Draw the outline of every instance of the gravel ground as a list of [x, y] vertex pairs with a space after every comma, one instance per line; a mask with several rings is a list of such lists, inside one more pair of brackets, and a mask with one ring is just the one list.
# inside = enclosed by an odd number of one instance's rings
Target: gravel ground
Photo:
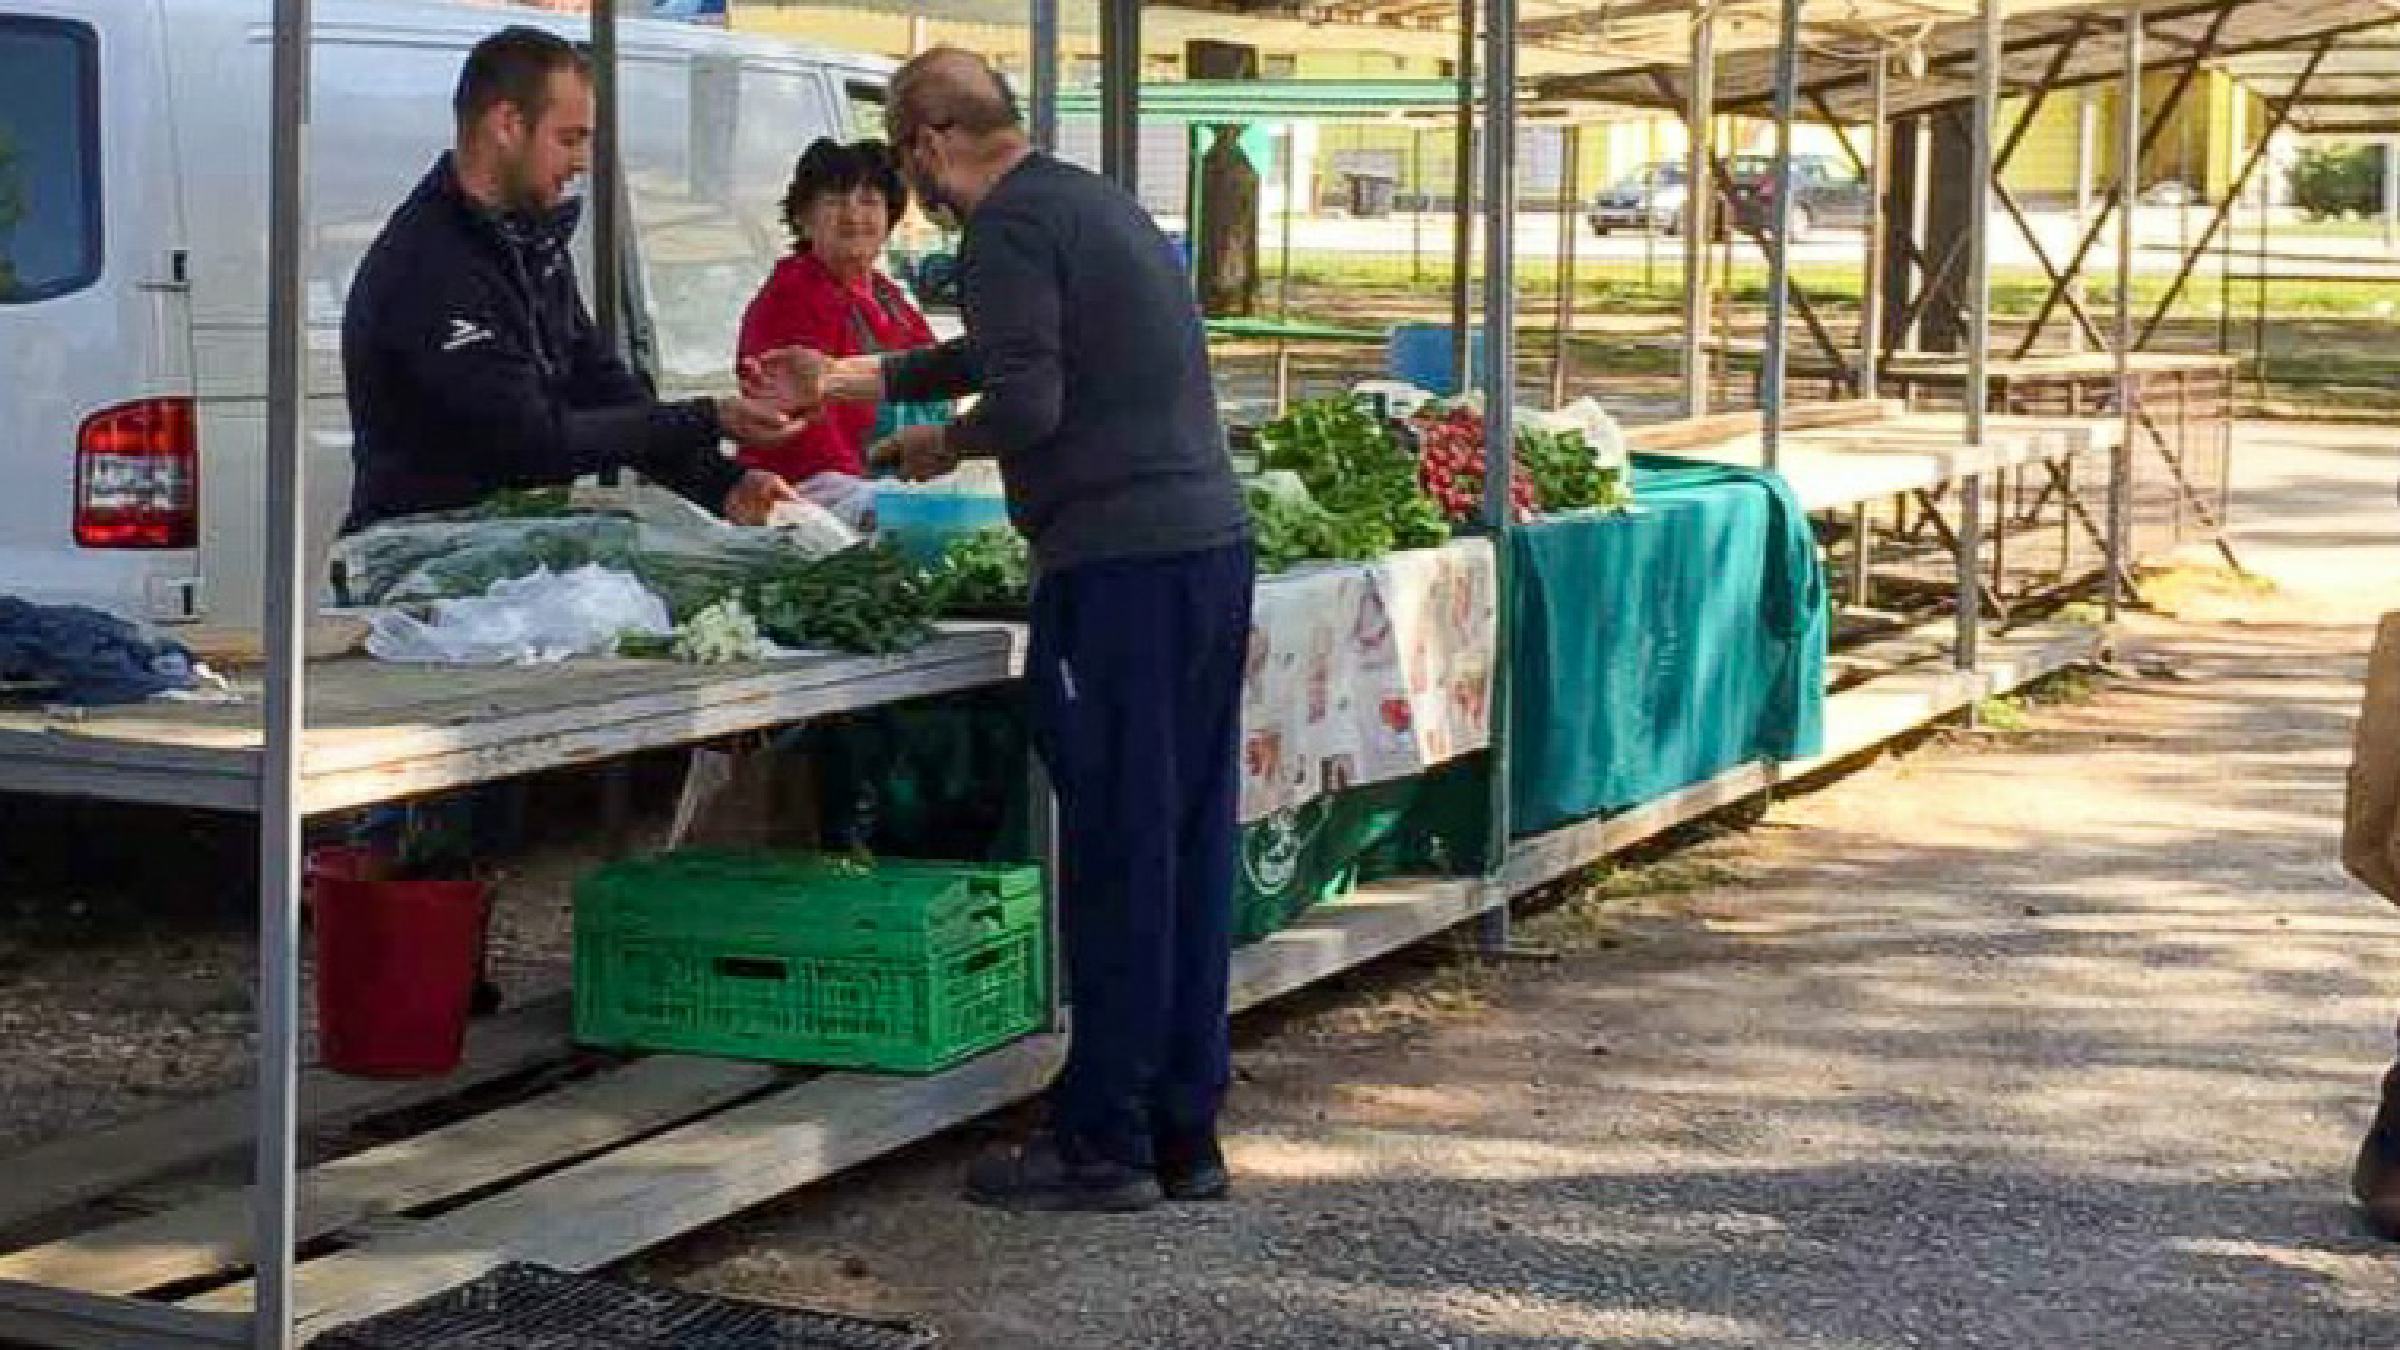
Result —
[[2176, 587], [2189, 620], [2143, 622], [2124, 678], [2007, 721], [2021, 729], [1945, 735], [1773, 811], [1763, 824], [1603, 878], [1591, 895], [1527, 926], [1563, 950], [1557, 964], [1475, 969], [1408, 956], [1241, 1024], [1228, 1144], [1241, 1192], [1233, 1203], [1110, 1219], [999, 1217], [953, 1199], [963, 1162], [1006, 1124], [964, 1130], [652, 1257], [640, 1273], [715, 1291], [928, 1320], [956, 1347], [1844, 1347], [2362, 1347], [2400, 1344], [2400, 1250], [2365, 1236], [2345, 1204], [2344, 1179], [2400, 1009], [2400, 919], [2347, 883], [2335, 860], [2342, 778], [2368, 610], [2396, 593], [2388, 514], [2390, 456], [2297, 434], [2253, 484], [2255, 510], [2288, 492], [2313, 518], [2260, 543], [2262, 558], [2331, 565], [2303, 603], [2232, 587]]

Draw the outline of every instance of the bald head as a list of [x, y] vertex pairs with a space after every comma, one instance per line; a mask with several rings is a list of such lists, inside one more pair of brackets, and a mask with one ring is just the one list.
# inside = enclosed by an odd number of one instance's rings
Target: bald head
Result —
[[955, 47], [934, 47], [908, 61], [891, 79], [886, 117], [887, 130], [895, 145], [901, 145], [921, 130], [953, 131], [976, 137], [1023, 132], [1023, 121], [1015, 100], [1002, 77], [981, 56]]

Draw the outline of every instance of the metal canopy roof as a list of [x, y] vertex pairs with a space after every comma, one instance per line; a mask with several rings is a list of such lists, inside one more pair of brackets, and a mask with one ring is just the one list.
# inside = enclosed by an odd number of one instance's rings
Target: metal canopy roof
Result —
[[[2387, 29], [2400, 17], [2396, 0], [2154, 0], [2146, 5], [2146, 56], [2151, 67], [2174, 67], [2194, 59], [2234, 70], [2271, 97], [2289, 93], [2317, 42], [2334, 42], [2308, 94], [2293, 110], [2292, 121], [2306, 130], [2333, 129], [2358, 107], [2324, 100], [2323, 90], [2400, 91], [2400, 82], [2360, 65], [2347, 84], [2328, 79], [2349, 39]], [[1966, 103], [1973, 96], [1976, 24], [1948, 20], [1916, 27], [1888, 24], [1846, 40], [1825, 41], [1826, 25], [1816, 20], [1802, 53], [1801, 104], [1803, 114], [1860, 122], [1869, 120], [1869, 61], [1878, 49], [1922, 53], [1924, 77], [1893, 79], [1890, 108], [1896, 114]], [[2013, 92], [2113, 81], [2122, 76], [2122, 5], [2058, 4], [2036, 14], [2012, 4], [2004, 37], [2003, 90]], [[1554, 77], [1537, 83], [1544, 96], [1680, 108], [1685, 61], [1671, 58], [1586, 74]], [[1722, 50], [1716, 75], [1719, 111], [1765, 115], [1772, 101], [1773, 52], [1761, 46]], [[2375, 53], [2384, 71], [2400, 69], [2400, 41], [2393, 51]]]

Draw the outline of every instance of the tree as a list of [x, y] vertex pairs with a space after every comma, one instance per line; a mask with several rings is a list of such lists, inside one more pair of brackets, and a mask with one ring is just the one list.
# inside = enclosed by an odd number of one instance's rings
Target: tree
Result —
[[2310, 219], [2336, 218], [2347, 215], [2373, 215], [2381, 210], [2385, 159], [2381, 146], [2369, 144], [2311, 147], [2303, 151], [2290, 172], [2293, 202]]

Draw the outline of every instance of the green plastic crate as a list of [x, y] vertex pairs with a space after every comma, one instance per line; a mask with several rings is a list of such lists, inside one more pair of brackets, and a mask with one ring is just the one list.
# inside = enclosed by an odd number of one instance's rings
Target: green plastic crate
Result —
[[1050, 968], [1040, 869], [882, 861], [867, 865], [805, 856], [694, 851], [614, 864], [587, 876], [576, 888], [574, 1017], [578, 1041], [600, 1047], [671, 1051], [829, 1067], [924, 1073], [942, 1069], [1040, 1028], [1046, 1019]]

